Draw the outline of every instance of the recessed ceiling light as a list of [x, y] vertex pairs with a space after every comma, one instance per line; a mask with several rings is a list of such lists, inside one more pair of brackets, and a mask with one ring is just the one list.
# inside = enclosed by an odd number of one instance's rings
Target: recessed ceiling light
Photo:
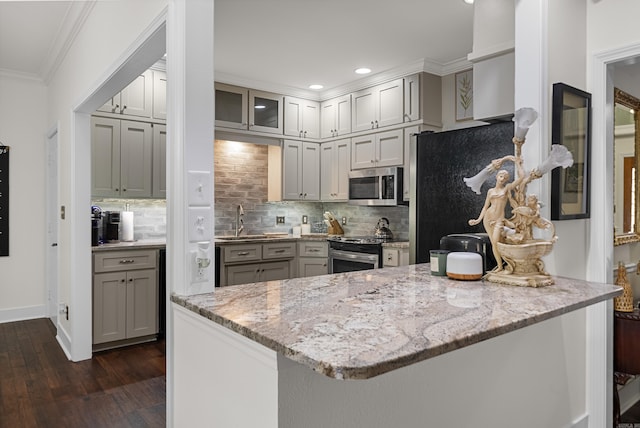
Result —
[[318, 90], [323, 89], [323, 85], [319, 84], [311, 84], [310, 86], [309, 84], [309, 89]]
[[474, 2], [474, 0], [462, 0], [465, 2], [463, 3], [469, 4], [473, 4]]
[[360, 74], [367, 74], [371, 72], [371, 69], [364, 67], [363, 67], [355, 70], [355, 73]]

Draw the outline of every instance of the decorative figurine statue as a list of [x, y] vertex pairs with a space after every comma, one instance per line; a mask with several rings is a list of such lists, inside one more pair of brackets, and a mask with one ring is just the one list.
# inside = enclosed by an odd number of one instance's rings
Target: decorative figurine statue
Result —
[[[496, 172], [496, 185], [487, 191], [485, 203], [477, 219], [468, 220], [470, 225], [482, 223], [490, 239], [497, 266], [485, 275], [485, 280], [503, 284], [538, 287], [553, 284], [553, 279], [545, 270], [541, 257], [550, 253], [557, 238], [553, 224], [541, 216], [537, 195], [526, 193], [527, 185], [532, 181], [540, 178], [555, 167], [561, 166], [565, 168], [573, 164], [572, 155], [564, 145], [553, 145], [549, 158], [528, 173], [524, 170], [521, 152], [529, 127], [537, 118], [537, 112], [530, 108], [523, 108], [516, 111], [513, 121], [517, 124], [513, 141], [515, 148], [515, 155], [510, 155], [494, 160], [473, 178], [464, 178], [465, 183], [479, 195], [481, 186], [492, 174]], [[533, 235], [533, 226], [543, 230], [550, 230], [551, 239], [536, 239]], [[516, 177], [510, 182], [509, 172], [501, 168], [506, 161], [514, 162]], [[511, 217], [506, 218], [506, 209], [508, 203], [511, 209]]]

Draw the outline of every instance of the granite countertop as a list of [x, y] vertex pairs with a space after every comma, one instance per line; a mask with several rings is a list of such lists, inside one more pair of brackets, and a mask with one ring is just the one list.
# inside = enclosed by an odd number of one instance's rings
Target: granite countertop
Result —
[[172, 301], [316, 371], [337, 379], [365, 379], [464, 347], [622, 294], [622, 287], [557, 277], [554, 285], [540, 288], [508, 286], [479, 281], [454, 281], [445, 277], [431, 276], [429, 263], [406, 266], [241, 285], [220, 288], [211, 293], [185, 297], [173, 295]]
[[214, 237], [214, 242], [217, 246], [225, 244], [244, 243], [280, 242], [287, 241], [313, 240], [324, 241], [328, 239], [327, 233], [311, 233], [309, 234], [304, 234], [298, 237], [294, 237], [293, 235], [282, 235], [266, 236], [261, 234], [253, 235], [242, 235], [238, 237], [227, 237], [226, 239], [221, 237]]
[[116, 243], [107, 243], [97, 246], [93, 246], [92, 249], [93, 252], [100, 251], [119, 250], [142, 249], [161, 249], [166, 247], [166, 239], [143, 239], [145, 240], [127, 241], [123, 241]]

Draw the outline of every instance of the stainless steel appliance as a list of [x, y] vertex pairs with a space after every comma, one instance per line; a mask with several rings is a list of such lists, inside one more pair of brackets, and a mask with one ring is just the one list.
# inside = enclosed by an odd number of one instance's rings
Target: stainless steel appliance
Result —
[[102, 209], [98, 206], [92, 206], [91, 209], [92, 233], [92, 246], [97, 246], [101, 243], [102, 239], [102, 228], [103, 230], [102, 221]]
[[403, 168], [399, 167], [389, 167], [387, 168], [375, 168], [351, 171], [349, 174], [349, 198], [348, 203], [354, 205], [383, 206], [393, 206], [406, 204], [403, 200]]
[[119, 242], [120, 230], [120, 211], [105, 211], [104, 214], [103, 225], [104, 223], [104, 241], [110, 243], [115, 243]]
[[382, 258], [382, 243], [387, 242], [387, 239], [383, 239], [371, 237], [333, 237], [329, 239], [329, 273], [337, 273], [371, 269], [375, 269], [383, 267]]

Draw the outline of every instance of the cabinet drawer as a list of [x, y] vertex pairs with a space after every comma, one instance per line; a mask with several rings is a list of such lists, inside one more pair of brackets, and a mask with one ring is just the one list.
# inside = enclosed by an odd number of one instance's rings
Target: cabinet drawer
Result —
[[128, 270], [143, 269], [156, 269], [157, 263], [157, 250], [129, 250], [127, 251], [105, 251], [94, 253], [94, 273], [107, 272], [112, 272]]
[[246, 245], [233, 245], [224, 247], [224, 259], [225, 263], [260, 260], [262, 257], [262, 246], [259, 244], [248, 244]]
[[283, 242], [281, 243], [275, 243], [263, 244], [262, 259], [291, 258], [295, 257], [296, 249], [296, 242]]
[[399, 261], [398, 250], [394, 249], [383, 249], [383, 267], [398, 266], [399, 266]]
[[328, 243], [325, 241], [300, 241], [298, 244], [298, 255], [301, 257], [328, 257]]

